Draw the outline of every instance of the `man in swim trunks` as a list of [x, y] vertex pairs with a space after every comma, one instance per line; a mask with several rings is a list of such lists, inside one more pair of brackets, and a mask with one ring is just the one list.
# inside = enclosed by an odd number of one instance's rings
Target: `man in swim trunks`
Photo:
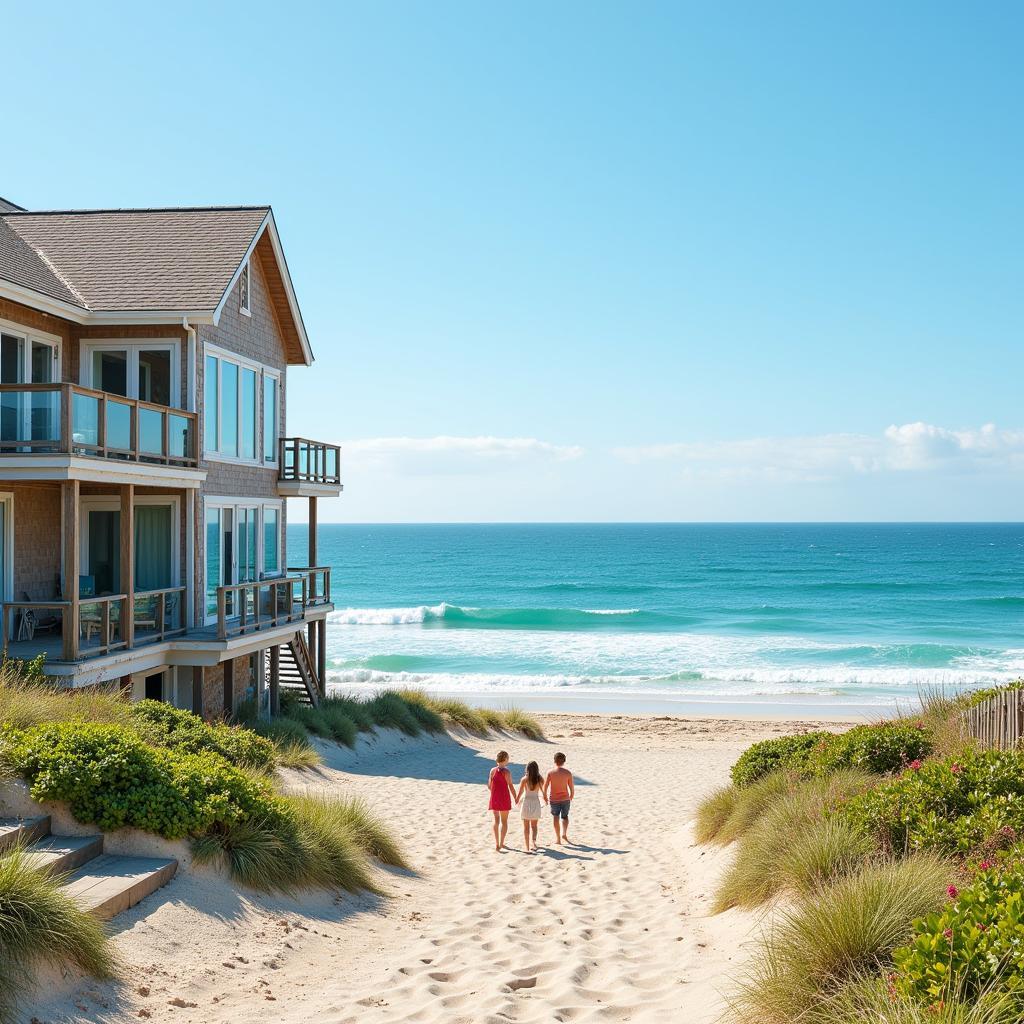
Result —
[[565, 768], [566, 754], [559, 752], [554, 755], [555, 768], [547, 773], [544, 785], [544, 794], [549, 803], [552, 815], [557, 846], [568, 842], [568, 831], [570, 804], [574, 796], [574, 780], [571, 772]]

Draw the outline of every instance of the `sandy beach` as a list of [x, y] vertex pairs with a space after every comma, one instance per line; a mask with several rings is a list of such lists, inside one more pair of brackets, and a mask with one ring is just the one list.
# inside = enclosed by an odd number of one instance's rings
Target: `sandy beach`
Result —
[[[267, 897], [237, 889], [221, 877], [184, 866], [170, 885], [112, 923], [127, 982], [120, 987], [71, 976], [45, 978], [35, 1001], [26, 1008], [25, 1021], [296, 1021], [465, 1024], [484, 1022], [711, 1022], [723, 1011], [722, 990], [745, 955], [744, 944], [756, 927], [756, 917], [736, 910], [711, 918], [707, 912], [710, 890], [728, 855], [693, 846], [688, 822], [699, 797], [726, 780], [729, 767], [743, 747], [756, 740], [823, 724], [817, 721], [772, 721], [563, 714], [543, 718], [547, 741], [465, 736], [417, 739], [388, 735], [351, 751], [324, 744], [325, 768], [288, 774], [289, 788], [361, 794], [393, 824], [417, 872], [379, 872], [386, 897]], [[578, 781], [569, 847], [553, 848], [550, 820], [541, 820], [541, 852], [524, 854], [518, 809], [510, 815], [509, 851], [496, 854], [491, 841], [484, 781], [498, 747], [510, 750], [517, 782], [525, 762], [535, 757], [546, 770], [556, 749], [564, 749]]]

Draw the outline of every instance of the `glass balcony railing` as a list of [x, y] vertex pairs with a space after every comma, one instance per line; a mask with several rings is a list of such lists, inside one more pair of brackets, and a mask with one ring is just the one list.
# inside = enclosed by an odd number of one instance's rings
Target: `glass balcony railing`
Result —
[[192, 467], [197, 465], [196, 436], [196, 414], [69, 384], [0, 385], [0, 455], [35, 453], [63, 454]]

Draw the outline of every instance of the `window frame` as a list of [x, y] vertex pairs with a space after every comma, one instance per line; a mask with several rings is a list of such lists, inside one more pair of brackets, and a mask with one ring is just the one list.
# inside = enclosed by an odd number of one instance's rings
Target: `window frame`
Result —
[[[261, 419], [260, 434], [261, 464], [265, 466], [277, 466], [279, 459], [279, 442], [282, 435], [281, 430], [282, 389], [283, 375], [282, 371], [264, 366], [260, 379], [260, 415]], [[266, 458], [267, 444], [265, 431], [266, 423], [265, 402], [266, 396], [265, 383], [269, 378], [275, 382], [275, 406], [273, 422], [273, 442], [271, 448], [272, 454], [270, 458]]]
[[[232, 568], [231, 577], [236, 583], [239, 572], [240, 534], [240, 511], [250, 509], [256, 509], [256, 582], [263, 582], [265, 569], [264, 516], [266, 507], [273, 508], [278, 514], [277, 547], [278, 571], [272, 580], [287, 575], [284, 565], [284, 500], [279, 498], [216, 495], [204, 497], [202, 515], [204, 548], [202, 561], [203, 575], [201, 583], [204, 611], [204, 624], [209, 625], [217, 622], [216, 609], [212, 613], [206, 610], [209, 591], [207, 577], [208, 554], [205, 548], [207, 537], [207, 515], [210, 510], [232, 509], [232, 533], [234, 550], [229, 553]], [[223, 515], [221, 515], [218, 528], [218, 545], [223, 535]], [[223, 567], [224, 552], [220, 552], [220, 563]]]
[[141, 350], [166, 351], [170, 352], [170, 403], [166, 408], [182, 409], [181, 386], [180, 344], [176, 338], [157, 337], [149, 339], [129, 338], [91, 339], [81, 341], [79, 364], [79, 378], [83, 386], [98, 390], [93, 379], [93, 357], [96, 351], [126, 351], [127, 361], [126, 369], [128, 398], [153, 405], [157, 404], [138, 397], [139, 354]]
[[[218, 361], [216, 397], [217, 405], [216, 409], [218, 433], [217, 448], [209, 449], [204, 412], [203, 435], [203, 459], [264, 468], [271, 463], [263, 459], [263, 376], [275, 376], [278, 381], [278, 395], [281, 387], [281, 371], [213, 344], [206, 343], [203, 355], [203, 403], [205, 408], [209, 396], [208, 375], [206, 360], [212, 358]], [[224, 422], [224, 409], [221, 403], [220, 381], [222, 376], [220, 365], [224, 361], [238, 367], [238, 382], [236, 415], [238, 452], [242, 451], [244, 433], [243, 408], [243, 370], [255, 372], [256, 382], [254, 412], [254, 457], [250, 458], [219, 452]]]

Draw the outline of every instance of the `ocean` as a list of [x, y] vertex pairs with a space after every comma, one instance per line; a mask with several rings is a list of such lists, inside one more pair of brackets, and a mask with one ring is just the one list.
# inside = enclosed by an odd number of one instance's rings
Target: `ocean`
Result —
[[[730, 713], [882, 713], [914, 701], [921, 690], [953, 691], [1011, 680], [1024, 674], [1024, 524], [798, 524], [360, 525], [320, 524], [319, 562], [331, 565], [334, 610], [328, 625], [328, 684], [360, 693], [390, 686], [414, 686], [490, 704], [555, 709]], [[291, 565], [305, 564], [306, 526], [294, 525], [287, 531]]]

